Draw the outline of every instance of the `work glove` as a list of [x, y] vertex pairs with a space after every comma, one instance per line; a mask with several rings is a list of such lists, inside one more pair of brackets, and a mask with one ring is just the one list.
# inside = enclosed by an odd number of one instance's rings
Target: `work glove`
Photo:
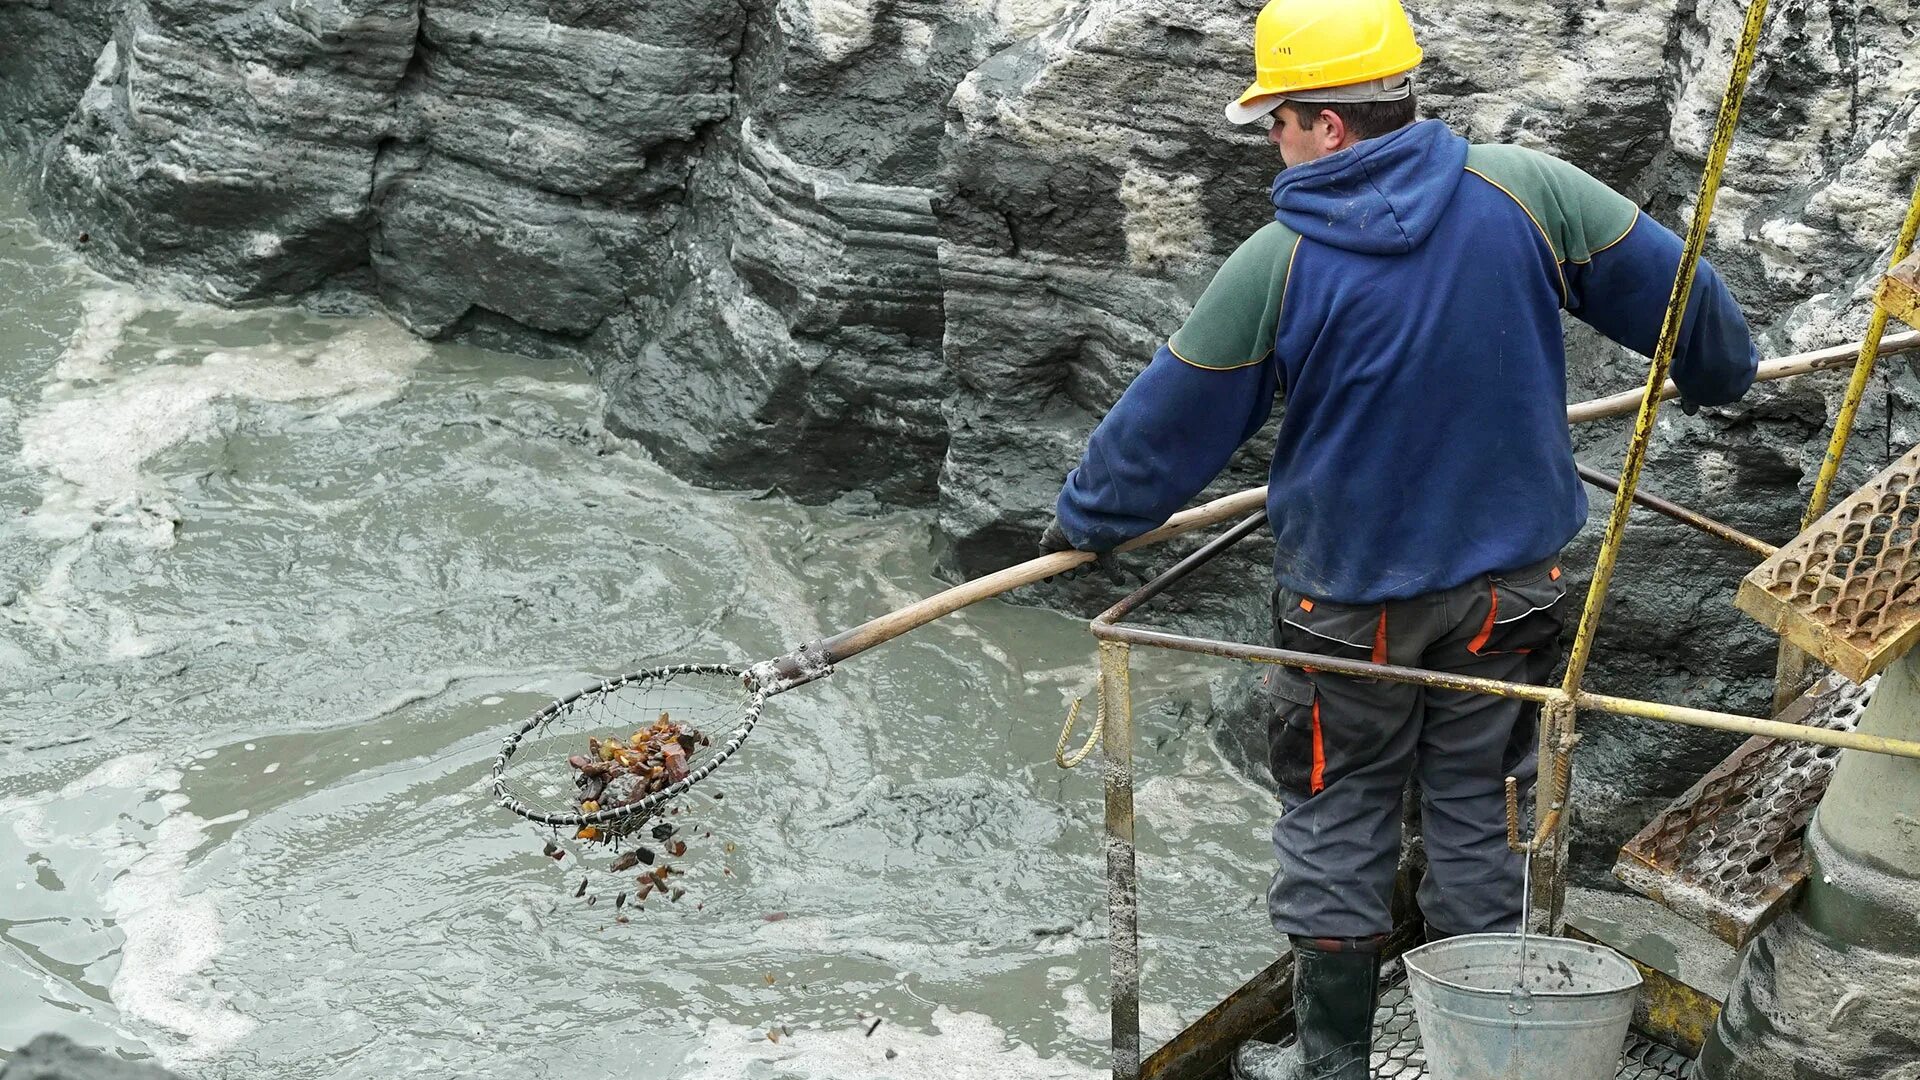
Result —
[[[1059, 552], [1077, 550], [1064, 531], [1057, 517], [1050, 521], [1039, 537], [1037, 546], [1042, 556]], [[1096, 563], [1091, 561], [1056, 575], [1052, 580], [1073, 580], [1083, 577]]]
[[1038, 547], [1042, 555], [1068, 550], [1076, 550], [1070, 539], [1066, 535], [1057, 517], [1050, 521], [1043, 531], [1038, 541]]

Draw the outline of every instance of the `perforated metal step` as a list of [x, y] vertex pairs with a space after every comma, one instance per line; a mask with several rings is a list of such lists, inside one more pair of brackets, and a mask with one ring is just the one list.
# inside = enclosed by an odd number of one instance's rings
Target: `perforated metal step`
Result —
[[[1840, 752], [1836, 748], [1756, 737], [1747, 741], [1651, 821], [1622, 850], [1613, 872], [1623, 883], [1739, 948], [1789, 903], [1808, 873], [1802, 839], [1805, 827], [1827, 787]], [[1857, 686], [1829, 675], [1782, 713], [1780, 719], [1828, 729], [1855, 730], [1873, 685]]]
[[1920, 516], [1920, 449], [1917, 445], [1749, 573], [1741, 582], [1735, 605], [1855, 683], [1863, 682], [1909, 649], [1920, 636]]

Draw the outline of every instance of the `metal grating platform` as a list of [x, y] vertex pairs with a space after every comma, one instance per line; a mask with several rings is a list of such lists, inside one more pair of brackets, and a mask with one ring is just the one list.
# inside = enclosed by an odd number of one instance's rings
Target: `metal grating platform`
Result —
[[[1840, 752], [1837, 748], [1756, 737], [1746, 742], [1658, 815], [1622, 849], [1613, 872], [1623, 883], [1739, 948], [1789, 903], [1809, 871], [1802, 843], [1804, 828], [1825, 791]], [[1780, 719], [1828, 729], [1855, 730], [1873, 685], [1857, 686], [1829, 675], [1781, 714]]]
[[[1379, 1080], [1421, 1080], [1427, 1076], [1425, 1055], [1420, 1043], [1418, 1028], [1402, 968], [1383, 992], [1375, 1023], [1375, 1041], [1370, 1061], [1371, 1075]], [[1649, 1041], [1636, 1033], [1629, 1035], [1617, 1075], [1620, 1080], [1671, 1080], [1693, 1076], [1693, 1062], [1677, 1052]]]
[[1885, 276], [1876, 296], [1876, 302], [1896, 318], [1916, 328], [1920, 328], [1920, 253], [1915, 253], [1892, 268]]
[[1920, 639], [1920, 556], [1914, 549], [1920, 538], [1920, 447], [1915, 447], [1745, 576], [1736, 597], [1737, 606], [1854, 682], [1864, 682]]

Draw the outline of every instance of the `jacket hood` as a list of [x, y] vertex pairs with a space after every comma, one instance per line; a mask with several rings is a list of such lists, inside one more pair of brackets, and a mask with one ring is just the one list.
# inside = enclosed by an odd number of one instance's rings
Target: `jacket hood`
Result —
[[1439, 120], [1426, 120], [1281, 172], [1271, 186], [1276, 219], [1306, 237], [1334, 247], [1369, 254], [1402, 254], [1416, 249], [1433, 230], [1462, 177], [1469, 144]]

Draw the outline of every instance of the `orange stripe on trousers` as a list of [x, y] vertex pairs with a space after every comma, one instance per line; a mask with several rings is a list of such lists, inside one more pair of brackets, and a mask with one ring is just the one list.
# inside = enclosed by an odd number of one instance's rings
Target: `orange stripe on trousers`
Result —
[[1310, 794], [1317, 794], [1325, 788], [1325, 760], [1322, 735], [1320, 700], [1316, 692], [1312, 712], [1312, 739], [1313, 759], [1310, 778]]
[[1497, 590], [1490, 585], [1490, 610], [1477, 636], [1468, 644], [1467, 648], [1470, 653], [1478, 655], [1488, 642], [1496, 622], [1498, 607], [1498, 597]]

